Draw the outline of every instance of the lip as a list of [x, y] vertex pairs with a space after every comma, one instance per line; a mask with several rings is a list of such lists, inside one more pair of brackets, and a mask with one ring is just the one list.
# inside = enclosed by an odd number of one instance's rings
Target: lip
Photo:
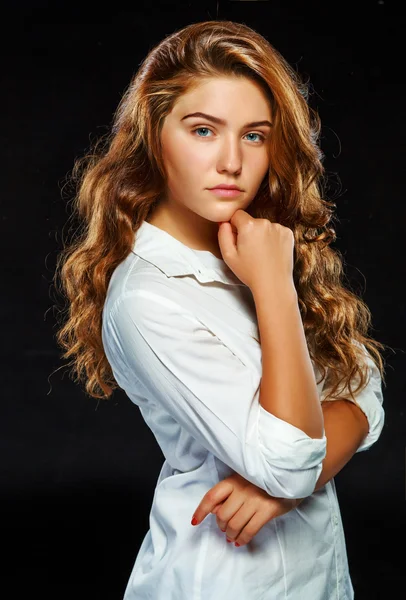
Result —
[[221, 184], [219, 185], [209, 189], [213, 190], [214, 189], [220, 189], [235, 190], [242, 191], [239, 187], [235, 185]]
[[216, 195], [222, 197], [231, 198], [239, 195], [242, 194], [242, 190], [235, 188], [228, 189], [226, 188], [222, 188], [216, 187], [218, 188], [213, 188], [208, 190], [210, 191]]

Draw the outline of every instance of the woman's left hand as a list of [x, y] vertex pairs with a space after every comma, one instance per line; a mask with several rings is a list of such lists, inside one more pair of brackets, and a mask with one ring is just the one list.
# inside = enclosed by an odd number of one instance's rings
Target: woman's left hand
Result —
[[227, 539], [241, 546], [250, 542], [265, 524], [275, 517], [283, 515], [296, 507], [303, 499], [278, 498], [269, 495], [262, 489], [249, 482], [237, 473], [234, 474], [218, 483], [206, 493], [197, 508], [193, 516], [197, 519], [196, 525], [201, 523], [207, 515], [211, 513], [216, 514], [217, 525], [226, 535]]

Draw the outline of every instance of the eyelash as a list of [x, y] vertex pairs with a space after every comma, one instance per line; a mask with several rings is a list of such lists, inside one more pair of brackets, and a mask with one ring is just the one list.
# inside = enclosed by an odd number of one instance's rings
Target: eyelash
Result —
[[[262, 142], [265, 141], [265, 135], [255, 132], [248, 132], [246, 135], [252, 134], [256, 135], [260, 137]], [[204, 129], [211, 131], [212, 131], [209, 127], [201, 126], [200, 127], [194, 128], [192, 131], [192, 133], [196, 132], [197, 130]], [[260, 142], [253, 142], [254, 144], [258, 144]], [[196, 136], [198, 137], [202, 137], [203, 138], [207, 136]]]

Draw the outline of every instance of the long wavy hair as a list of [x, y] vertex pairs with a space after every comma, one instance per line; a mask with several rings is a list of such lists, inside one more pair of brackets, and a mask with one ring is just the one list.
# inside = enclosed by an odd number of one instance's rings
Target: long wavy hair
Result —
[[[248, 26], [236, 22], [215, 20], [192, 24], [168, 36], [149, 52], [124, 93], [107, 134], [100, 136], [81, 157], [76, 159], [67, 180], [75, 185], [71, 218], [78, 218], [79, 225], [72, 239], [58, 255], [54, 282], [66, 302], [59, 312], [61, 316], [56, 335], [57, 342], [64, 351], [61, 358], [70, 359], [71, 377], [78, 383], [83, 382], [87, 395], [106, 400], [118, 386], [103, 348], [101, 333], [102, 313], [110, 278], [114, 270], [130, 253], [138, 229], [155, 208], [166, 187], [160, 140], [160, 133], [164, 120], [178, 99], [207, 78], [230, 76], [247, 78], [259, 84], [271, 103], [273, 119], [272, 134], [269, 139], [270, 163], [268, 172], [247, 210], [252, 217], [269, 219], [292, 229], [295, 242], [293, 275], [310, 357], [328, 383], [329, 392], [325, 399], [336, 399], [338, 387], [342, 385], [340, 397], [353, 397], [368, 384], [364, 345], [384, 379], [384, 364], [380, 352], [385, 346], [367, 335], [371, 322], [371, 314], [366, 304], [343, 283], [343, 260], [341, 254], [329, 246], [337, 238], [332, 225], [336, 204], [321, 197], [327, 180], [322, 161], [324, 156], [317, 144], [321, 127], [319, 115], [308, 105], [309, 87], [283, 57], [265, 38]], [[352, 388], [353, 378], [359, 379], [357, 388]]]

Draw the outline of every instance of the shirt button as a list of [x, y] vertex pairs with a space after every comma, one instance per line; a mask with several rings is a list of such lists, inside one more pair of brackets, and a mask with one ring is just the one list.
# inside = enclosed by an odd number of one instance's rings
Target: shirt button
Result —
[[338, 519], [337, 515], [334, 514], [333, 519], [334, 524], [337, 525], [338, 525]]

